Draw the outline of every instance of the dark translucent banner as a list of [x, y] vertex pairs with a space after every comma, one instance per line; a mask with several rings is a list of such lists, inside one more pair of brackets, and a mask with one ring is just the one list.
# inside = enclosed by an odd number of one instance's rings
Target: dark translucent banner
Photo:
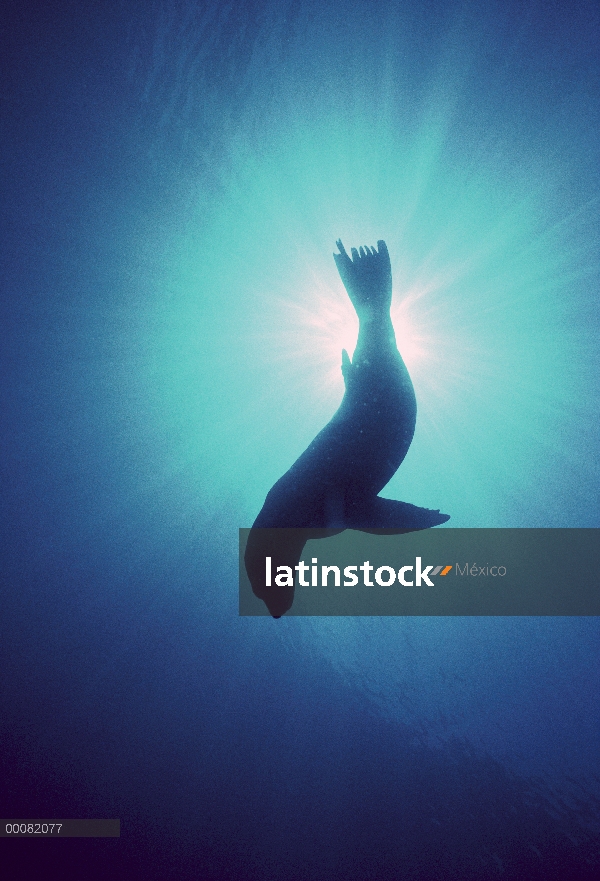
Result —
[[256, 530], [240, 529], [240, 615], [410, 616], [592, 616], [600, 614], [600, 529], [468, 529], [442, 528], [399, 534], [380, 529], [376, 535], [358, 531], [270, 529]]

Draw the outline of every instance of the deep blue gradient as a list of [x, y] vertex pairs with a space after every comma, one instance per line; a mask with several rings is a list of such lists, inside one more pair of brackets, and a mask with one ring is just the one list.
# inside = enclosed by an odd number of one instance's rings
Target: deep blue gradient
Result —
[[384, 494], [451, 513], [450, 527], [598, 527], [598, 16], [597, 4], [383, 2], [115, 3], [10, 3], [2, 34], [2, 580], [0, 621], [2, 817], [121, 817], [120, 841], [9, 842], [15, 877], [30, 878], [39, 858], [68, 876], [328, 881], [332, 879], [593, 878], [600, 865], [599, 628], [594, 619], [240, 619], [237, 614], [237, 528], [251, 525], [270, 487], [332, 416], [342, 396], [341, 349], [353, 350], [357, 329], [331, 255], [338, 237], [349, 246], [386, 239], [393, 260], [395, 332], [415, 386], [419, 410], [414, 445]]

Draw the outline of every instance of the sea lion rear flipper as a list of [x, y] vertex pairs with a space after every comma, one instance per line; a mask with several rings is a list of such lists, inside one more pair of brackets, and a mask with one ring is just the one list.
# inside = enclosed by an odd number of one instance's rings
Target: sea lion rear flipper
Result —
[[352, 368], [352, 363], [350, 359], [349, 355], [346, 349], [342, 349], [342, 363], [341, 368], [345, 384], [347, 388]]

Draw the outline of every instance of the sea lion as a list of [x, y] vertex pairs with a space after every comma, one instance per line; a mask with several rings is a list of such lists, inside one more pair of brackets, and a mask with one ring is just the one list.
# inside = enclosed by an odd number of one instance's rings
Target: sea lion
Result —
[[414, 434], [417, 407], [413, 386], [407, 369], [398, 350], [390, 313], [392, 294], [391, 264], [387, 247], [383, 240], [378, 241], [378, 248], [351, 248], [352, 260], [338, 239], [339, 253], [333, 255], [341, 278], [359, 318], [358, 340], [352, 361], [345, 349], [342, 353], [342, 371], [346, 389], [340, 408], [291, 467], [272, 487], [249, 535], [245, 555], [245, 564], [254, 593], [264, 600], [273, 617], [279, 617], [292, 606], [294, 588], [270, 587], [265, 586], [265, 556], [271, 556], [273, 565], [297, 565], [307, 539], [334, 534], [348, 528], [370, 532], [384, 530], [399, 533], [428, 528], [446, 522], [450, 515], [377, 496], [405, 458]]

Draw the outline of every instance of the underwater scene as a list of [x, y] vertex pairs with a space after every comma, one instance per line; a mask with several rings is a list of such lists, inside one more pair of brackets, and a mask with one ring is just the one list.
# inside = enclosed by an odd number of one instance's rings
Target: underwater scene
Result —
[[2, 877], [194, 879], [201, 881], [478, 881], [482, 879], [592, 879], [600, 877], [600, 627], [596, 617], [240, 616], [238, 529], [253, 527], [271, 489], [330, 421], [344, 397], [360, 325], [343, 282], [343, 250], [386, 243], [391, 268], [393, 332], [417, 399], [413, 434], [382, 495], [441, 515], [434, 528], [600, 528], [599, 187], [600, 12], [593, 0], [564, 4], [527, 0], [337, 0], [29, 2], [8, 3], [1, 39], [2, 175], [2, 597], [0, 611], [2, 821], [119, 817], [121, 837], [2, 842]]

